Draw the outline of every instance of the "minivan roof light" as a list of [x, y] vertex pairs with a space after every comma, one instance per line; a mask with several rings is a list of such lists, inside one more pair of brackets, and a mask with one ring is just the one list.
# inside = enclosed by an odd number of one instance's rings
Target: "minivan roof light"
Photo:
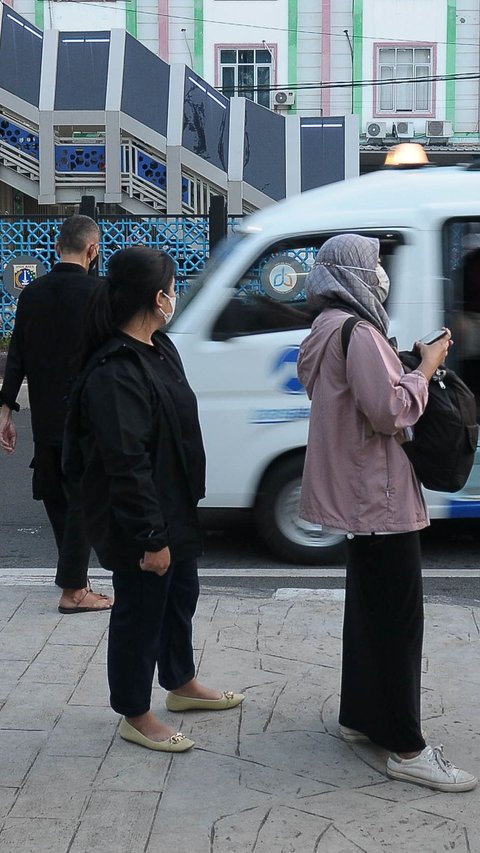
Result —
[[385, 159], [384, 168], [393, 169], [409, 169], [429, 167], [433, 165], [429, 160], [426, 152], [422, 145], [418, 143], [403, 143], [393, 147], [389, 150]]

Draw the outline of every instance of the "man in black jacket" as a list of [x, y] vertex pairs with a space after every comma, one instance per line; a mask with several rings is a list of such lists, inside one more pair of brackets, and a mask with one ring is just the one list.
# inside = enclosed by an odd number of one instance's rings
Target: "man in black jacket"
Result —
[[56, 584], [62, 588], [58, 611], [68, 614], [111, 609], [112, 600], [91, 590], [87, 577], [90, 547], [86, 534], [82, 508], [76, 491], [71, 489], [67, 493], [61, 465], [63, 434], [69, 388], [74, 377], [83, 335], [84, 320], [88, 303], [98, 280], [88, 275], [89, 268], [99, 254], [100, 231], [94, 220], [84, 215], [73, 215], [62, 224], [56, 249], [61, 261], [47, 275], [40, 277], [25, 288], [19, 296], [13, 333], [8, 353], [3, 384], [0, 393], [0, 444], [7, 454], [15, 452], [16, 431], [11, 412], [20, 410], [16, 401], [23, 379], [27, 378], [34, 445], [33, 474], [33, 498], [43, 502], [53, 530], [58, 550]]

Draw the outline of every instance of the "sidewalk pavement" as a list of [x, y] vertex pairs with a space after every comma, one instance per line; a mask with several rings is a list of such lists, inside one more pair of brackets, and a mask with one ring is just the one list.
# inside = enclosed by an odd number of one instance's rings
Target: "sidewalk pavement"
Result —
[[[334, 590], [279, 590], [271, 595], [207, 588], [201, 595], [195, 626], [195, 646], [200, 678], [213, 687], [246, 691], [244, 706], [228, 712], [175, 714], [165, 711], [162, 690], [155, 688], [153, 705], [169, 723], [197, 741], [195, 749], [182, 755], [156, 754], [121, 740], [115, 733], [119, 719], [109, 708], [105, 671], [107, 614], [60, 616], [57, 611], [58, 593], [52, 588], [2, 586], [0, 597], [0, 852], [5, 853], [244, 853], [400, 853], [480, 853], [480, 789], [464, 794], [446, 794], [389, 780], [384, 772], [386, 754], [374, 746], [346, 745], [339, 737], [337, 719], [343, 592]], [[445, 743], [448, 758], [478, 775], [480, 769], [479, 668], [480, 608], [427, 601], [424, 671], [423, 716], [430, 743]]]

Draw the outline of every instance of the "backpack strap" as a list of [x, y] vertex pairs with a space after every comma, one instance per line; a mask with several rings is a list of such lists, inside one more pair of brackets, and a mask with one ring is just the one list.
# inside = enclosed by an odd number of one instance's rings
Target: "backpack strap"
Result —
[[344, 357], [346, 358], [348, 350], [350, 340], [354, 327], [360, 322], [360, 318], [353, 316], [349, 316], [343, 323], [340, 329], [341, 337], [341, 346]]
[[[346, 360], [350, 339], [353, 331], [356, 325], [360, 322], [362, 318], [355, 316], [349, 316], [343, 323], [339, 329], [340, 333], [341, 346], [344, 357]], [[370, 437], [375, 434], [373, 428], [368, 420], [366, 418], [367, 434]], [[405, 439], [401, 437], [401, 433], [396, 433], [394, 437], [401, 444]]]

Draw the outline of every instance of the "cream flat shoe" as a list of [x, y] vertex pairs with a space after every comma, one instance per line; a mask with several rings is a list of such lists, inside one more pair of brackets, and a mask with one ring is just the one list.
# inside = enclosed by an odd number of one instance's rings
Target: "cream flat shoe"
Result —
[[168, 710], [178, 712], [192, 710], [209, 710], [216, 711], [229, 709], [237, 706], [242, 703], [245, 697], [244, 694], [225, 691], [219, 699], [205, 699], [185, 697], [169, 692], [166, 697], [165, 703]]
[[194, 746], [194, 742], [181, 733], [176, 733], [166, 740], [160, 741], [155, 741], [148, 738], [139, 731], [129, 724], [124, 717], [120, 723], [119, 732], [120, 737], [127, 741], [134, 743], [148, 749], [165, 752], [183, 752], [189, 750]]

